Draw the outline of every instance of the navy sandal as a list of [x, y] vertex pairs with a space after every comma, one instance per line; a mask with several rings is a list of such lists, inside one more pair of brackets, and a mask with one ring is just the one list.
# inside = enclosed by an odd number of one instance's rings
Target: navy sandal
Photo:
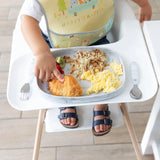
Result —
[[60, 115], [57, 117], [61, 120], [63, 120], [69, 118], [75, 118], [76, 120], [76, 122], [74, 126], [68, 124], [64, 124], [60, 122], [64, 127], [69, 128], [77, 128], [79, 125], [78, 121], [78, 117], [76, 109], [76, 107], [60, 107], [59, 110], [60, 108], [60, 112], [63, 110], [68, 109], [66, 108], [70, 108], [75, 109], [75, 113], [60, 113]]
[[[107, 117], [109, 117], [110, 113], [110, 110], [109, 112], [108, 107], [106, 110], [102, 111], [94, 111], [93, 109], [93, 120], [92, 131], [95, 136], [101, 136], [106, 134], [110, 132], [112, 125], [112, 120], [110, 118], [106, 118], [97, 120], [94, 120], [95, 115], [96, 116], [103, 115]], [[103, 132], [96, 132], [94, 128], [96, 125], [101, 125], [99, 124], [111, 125], [111, 127], [107, 130]]]

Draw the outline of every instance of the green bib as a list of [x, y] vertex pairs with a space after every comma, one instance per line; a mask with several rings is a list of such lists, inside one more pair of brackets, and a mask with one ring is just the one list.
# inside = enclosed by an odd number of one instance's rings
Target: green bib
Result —
[[62, 48], [78, 46], [84, 46], [89, 45], [104, 37], [111, 28], [113, 23], [114, 13], [114, 4], [113, 0], [37, 0], [38, 2], [41, 6], [42, 10], [44, 13], [47, 24], [47, 26], [49, 37], [52, 47], [58, 48]]

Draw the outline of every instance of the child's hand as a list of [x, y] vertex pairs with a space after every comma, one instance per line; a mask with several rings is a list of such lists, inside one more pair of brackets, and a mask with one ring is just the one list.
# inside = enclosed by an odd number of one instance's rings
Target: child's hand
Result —
[[146, 20], [150, 20], [152, 15], [152, 10], [150, 5], [148, 1], [146, 1], [146, 3], [141, 6], [139, 13], [139, 19], [140, 23], [141, 23]]
[[53, 79], [52, 75], [56, 76], [57, 78], [58, 79], [63, 82], [64, 81], [63, 77], [59, 71], [56, 66], [56, 61], [54, 57], [50, 54], [43, 54], [35, 56], [36, 60], [35, 65], [35, 76], [42, 80], [45, 79], [47, 81], [49, 81], [52, 77]]

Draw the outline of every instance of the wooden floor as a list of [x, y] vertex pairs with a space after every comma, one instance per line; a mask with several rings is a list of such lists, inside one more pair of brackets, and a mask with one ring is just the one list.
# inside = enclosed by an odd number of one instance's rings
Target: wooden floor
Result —
[[[8, 75], [11, 46], [12, 37], [12, 33], [19, 10], [24, 0], [0, 0], [0, 160], [30, 160], [32, 156], [36, 127], [37, 118], [38, 112], [36, 111], [24, 112], [20, 112], [15, 110], [8, 104], [6, 95], [6, 91]], [[40, 160], [108, 160], [136, 160], [136, 156], [131, 143], [126, 126], [117, 128], [113, 128], [112, 132], [105, 136], [99, 137], [94, 137], [90, 131], [74, 131], [62, 133], [55, 133], [49, 134], [44, 131], [43, 132], [40, 154]], [[144, 103], [140, 103], [128, 104], [130, 114], [139, 142], [140, 143], [148, 120], [154, 99], [154, 98]], [[160, 0], [150, 0], [151, 4], [153, 8], [153, 15], [152, 19], [156, 20], [160, 19]], [[133, 9], [138, 18], [138, 8], [133, 2], [129, 2]], [[153, 160], [152, 155], [143, 157], [146, 160]]]

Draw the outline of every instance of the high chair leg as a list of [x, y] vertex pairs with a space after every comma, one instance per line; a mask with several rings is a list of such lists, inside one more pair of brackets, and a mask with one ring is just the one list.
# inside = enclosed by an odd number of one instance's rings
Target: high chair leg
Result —
[[139, 144], [137, 139], [135, 131], [132, 124], [128, 113], [126, 104], [125, 103], [121, 103], [123, 104], [120, 104], [121, 109], [124, 116], [124, 119], [129, 133], [133, 146], [136, 153], [137, 159], [139, 160], [143, 160], [143, 158]]
[[38, 160], [39, 154], [39, 152], [41, 140], [42, 133], [44, 120], [46, 112], [46, 110], [40, 110], [39, 113], [37, 125], [36, 134], [34, 147], [32, 160]]

